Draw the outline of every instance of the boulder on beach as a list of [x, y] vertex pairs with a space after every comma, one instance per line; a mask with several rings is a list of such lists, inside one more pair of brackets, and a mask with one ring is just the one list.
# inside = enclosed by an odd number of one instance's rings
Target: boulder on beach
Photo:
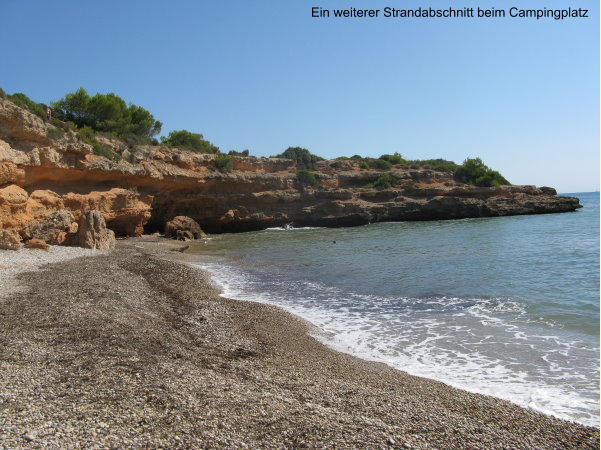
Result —
[[26, 240], [37, 239], [42, 240], [51, 245], [60, 245], [67, 239], [67, 235], [77, 232], [78, 226], [72, 213], [64, 208], [51, 214], [41, 221], [30, 221], [21, 231], [22, 237]]
[[49, 246], [44, 240], [35, 238], [29, 240], [25, 243], [25, 247], [29, 249], [36, 249], [48, 251], [49, 250]]
[[170, 221], [166, 223], [165, 230], [165, 236], [171, 238], [181, 240], [193, 240], [202, 238], [206, 236], [196, 221], [189, 217], [185, 216], [176, 216]]
[[0, 230], [0, 249], [15, 250], [19, 250], [21, 246], [21, 237], [17, 230]]
[[78, 226], [77, 245], [86, 248], [102, 250], [108, 250], [114, 248], [116, 240], [114, 232], [106, 227], [106, 223], [104, 218], [100, 212], [96, 210], [92, 210], [84, 212], [79, 220]]

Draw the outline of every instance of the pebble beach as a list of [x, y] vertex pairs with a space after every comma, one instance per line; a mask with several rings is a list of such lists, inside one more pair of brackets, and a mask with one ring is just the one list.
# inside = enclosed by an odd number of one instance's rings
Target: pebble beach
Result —
[[280, 448], [284, 447], [455, 448], [599, 448], [599, 430], [554, 418], [495, 398], [467, 392], [328, 349], [308, 334], [308, 324], [274, 306], [222, 298], [206, 273], [189, 265], [188, 255], [176, 251], [182, 244], [157, 238], [142, 237], [119, 242], [115, 250], [108, 252], [53, 247], [50, 251], [0, 252], [0, 369], [3, 375], [0, 390], [0, 443], [3, 448], [35, 447], [187, 447]]

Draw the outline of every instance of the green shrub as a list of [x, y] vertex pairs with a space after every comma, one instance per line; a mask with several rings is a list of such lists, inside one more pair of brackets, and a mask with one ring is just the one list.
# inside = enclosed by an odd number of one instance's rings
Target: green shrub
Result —
[[12, 101], [18, 105], [28, 110], [32, 113], [45, 120], [47, 119], [45, 110], [44, 105], [35, 102], [30, 99], [25, 94], [21, 93], [16, 93], [9, 96]]
[[317, 178], [315, 174], [305, 169], [297, 171], [296, 176], [298, 183], [302, 186], [317, 186], [319, 183]]
[[161, 137], [162, 144], [172, 147], [176, 147], [185, 149], [200, 153], [207, 153], [214, 154], [219, 152], [219, 148], [203, 138], [203, 134], [193, 133], [187, 130], [174, 130], [169, 133], [168, 137]]
[[370, 168], [380, 170], [388, 170], [392, 167], [391, 163], [385, 160], [381, 159], [370, 159], [368, 163]]
[[406, 162], [406, 160], [397, 152], [396, 151], [393, 155], [387, 154], [381, 155], [378, 159], [386, 161], [394, 165], [398, 164], [402, 164]]
[[362, 169], [369, 169], [369, 166], [367, 162], [366, 161], [362, 161], [359, 163], [359, 167]]
[[5, 91], [1, 88], [0, 89], [0, 98], [7, 99], [8, 97], [8, 96]]
[[64, 136], [65, 132], [62, 128], [54, 127], [49, 127], [47, 133], [47, 137], [53, 140], [58, 140], [60, 139]]
[[51, 124], [58, 128], [62, 129], [64, 132], [73, 131], [77, 130], [77, 128], [73, 122], [64, 122], [59, 120], [54, 117], [52, 117], [50, 121]]
[[455, 179], [462, 182], [486, 187], [504, 185], [510, 185], [510, 183], [498, 172], [491, 169], [483, 163], [480, 158], [467, 158], [463, 163], [463, 165], [458, 167], [454, 173]]
[[154, 119], [151, 113], [142, 107], [133, 104], [127, 105], [125, 101], [114, 93], [104, 94], [97, 93], [93, 97], [89, 96], [85, 89], [81, 88], [75, 92], [66, 94], [64, 98], [52, 103], [53, 115], [63, 121], [70, 121], [76, 124], [79, 128], [87, 126], [95, 130], [114, 134], [119, 137], [132, 135], [149, 138], [161, 132], [162, 123]]
[[99, 142], [96, 137], [94, 130], [91, 127], [85, 126], [77, 131], [78, 136], [85, 142], [92, 146], [94, 154], [105, 157], [113, 161], [118, 161], [121, 156], [114, 152], [107, 146]]
[[317, 161], [323, 160], [323, 158], [316, 156], [318, 155], [311, 154], [309, 150], [299, 147], [290, 147], [282, 153], [275, 157], [284, 158], [294, 160], [297, 164], [299, 168], [310, 169], [314, 169], [315, 165]]
[[449, 173], [454, 173], [460, 166], [454, 162], [439, 158], [438, 159], [420, 160], [415, 160], [410, 162], [414, 164], [418, 167]]
[[228, 154], [229, 155], [234, 156], [238, 156], [245, 157], [249, 156], [249, 150], [247, 149], [240, 152], [233, 150], [229, 151]]
[[213, 161], [214, 167], [218, 170], [223, 173], [230, 172], [233, 167], [233, 159], [230, 155], [220, 154], [215, 157]]
[[390, 173], [385, 173], [379, 177], [373, 182], [366, 185], [365, 187], [368, 188], [384, 189], [392, 187], [397, 185], [399, 181], [398, 177], [394, 174]]

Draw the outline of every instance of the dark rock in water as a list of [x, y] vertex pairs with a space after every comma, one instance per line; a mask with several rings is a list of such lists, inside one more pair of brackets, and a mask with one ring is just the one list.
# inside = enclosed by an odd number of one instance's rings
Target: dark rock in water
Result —
[[170, 221], [166, 223], [165, 232], [166, 237], [174, 238], [180, 240], [193, 240], [205, 237], [205, 234], [200, 227], [197, 222], [189, 217], [183, 216], [176, 216]]
[[105, 221], [101, 213], [96, 210], [85, 212], [80, 218], [79, 223], [78, 238], [77, 240], [80, 247], [102, 250], [106, 250], [114, 248], [115, 244], [115, 236], [114, 232], [106, 227]]

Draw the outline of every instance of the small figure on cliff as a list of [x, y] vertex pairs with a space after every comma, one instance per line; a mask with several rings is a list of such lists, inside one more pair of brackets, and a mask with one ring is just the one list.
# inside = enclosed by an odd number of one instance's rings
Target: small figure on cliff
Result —
[[52, 112], [51, 108], [47, 105], [44, 105], [45, 109], [46, 117], [47, 115], [47, 120], [50, 120], [51, 118]]

